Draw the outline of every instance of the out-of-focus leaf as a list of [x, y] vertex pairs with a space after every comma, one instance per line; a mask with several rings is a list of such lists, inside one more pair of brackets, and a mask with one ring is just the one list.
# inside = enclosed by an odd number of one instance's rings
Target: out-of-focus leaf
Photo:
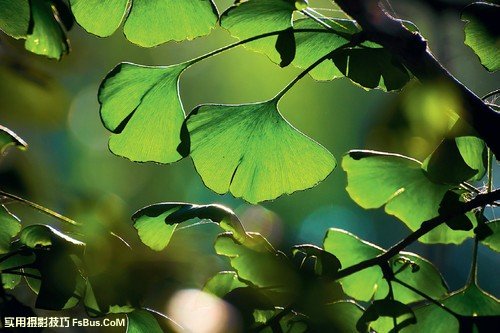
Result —
[[[221, 26], [229, 31], [231, 35], [241, 40], [251, 37], [277, 31], [285, 30], [292, 27], [292, 15], [295, 9], [294, 1], [286, 0], [249, 0], [251, 1], [241, 2], [231, 7], [222, 14], [220, 21]], [[273, 36], [254, 41], [246, 44], [245, 46], [253, 50], [265, 53], [274, 63], [281, 63], [281, 58], [279, 53], [275, 47], [278, 40], [278, 36]]]
[[[17, 241], [11, 244], [10, 252], [0, 256], [0, 267], [3, 289], [13, 289], [22, 281], [22, 276], [17, 274], [10, 274], [6, 271], [10, 269], [17, 271], [23, 270], [20, 268], [31, 264], [35, 261], [35, 257], [31, 250], [21, 251], [21, 244]], [[15, 251], [20, 251], [16, 254], [11, 254]]]
[[[358, 332], [366, 333], [371, 332], [371, 328], [375, 329], [379, 332], [388, 332], [392, 333], [401, 331], [403, 328], [416, 323], [415, 315], [410, 307], [398, 301], [387, 299], [374, 301], [366, 310], [359, 320], [356, 326]], [[388, 326], [387, 321], [381, 322], [377, 321], [383, 317], [389, 317], [399, 320], [395, 328], [392, 323]]]
[[415, 314], [417, 318], [417, 324], [401, 331], [404, 333], [410, 333], [433, 332], [437, 333], [460, 332], [467, 332], [490, 333], [495, 332], [498, 327], [498, 319], [500, 315], [500, 301], [482, 290], [477, 285], [473, 284], [452, 294], [440, 302], [446, 307], [460, 315], [465, 316], [458, 320], [452, 315], [436, 305], [431, 304], [415, 309]]
[[43, 225], [32, 225], [23, 229], [19, 236], [21, 243], [28, 247], [33, 249], [36, 257], [31, 269], [27, 270], [31, 274], [39, 272], [40, 280], [27, 278], [30, 285], [38, 295], [36, 302], [36, 306], [43, 309], [56, 310], [73, 307], [77, 304], [85, 286], [85, 282], [75, 261], [74, 256], [82, 255], [85, 244], [70, 237], [49, 226]]
[[11, 130], [5, 127], [0, 125], [0, 156], [4, 154], [9, 147], [14, 146], [18, 147], [19, 149], [23, 150], [27, 149], [28, 146], [26, 142]]
[[124, 32], [128, 40], [143, 47], [152, 47], [171, 40], [180, 41], [190, 39], [208, 34], [215, 25], [218, 17], [217, 9], [211, 0], [185, 0], [181, 1], [173, 0], [116, 0], [112, 1], [90, 0], [70, 0], [72, 10], [78, 23], [89, 32], [102, 37], [112, 35], [124, 20]]
[[132, 217], [132, 219], [142, 241], [154, 250], [161, 251], [167, 246], [178, 224], [195, 218], [202, 219], [208, 219], [220, 224], [222, 228], [233, 233], [238, 240], [245, 236], [245, 232], [240, 222], [234, 213], [229, 209], [223, 206], [215, 204], [205, 205], [200, 205], [185, 203], [160, 203], [145, 207], [137, 211]]
[[127, 326], [126, 333], [164, 333], [161, 328], [154, 316], [149, 312], [145, 310], [136, 310], [127, 314], [128, 321]]
[[500, 5], [491, 3], [481, 2], [477, 2], [466, 7], [462, 13], [462, 20], [466, 21], [465, 30], [465, 44], [473, 49], [480, 59], [483, 66], [490, 71], [497, 71], [500, 67], [500, 58], [498, 55], [500, 52], [500, 29], [498, 23], [498, 18], [500, 15]]
[[[392, 268], [398, 278], [418, 289], [435, 298], [440, 298], [447, 292], [447, 288], [439, 272], [430, 262], [415, 254], [407, 252], [401, 252], [399, 256], [394, 257], [391, 261]], [[339, 229], [329, 229], [324, 240], [324, 249], [333, 254], [339, 259], [344, 268], [351, 266], [365, 260], [373, 258], [383, 253], [384, 249], [362, 240], [354, 235]], [[350, 296], [363, 301], [368, 301], [372, 299], [381, 299], [386, 297], [389, 290], [380, 267], [374, 266], [351, 275], [341, 280], [344, 291]], [[394, 295], [396, 299], [405, 303], [422, 300], [422, 297], [403, 287], [393, 283]], [[406, 269], [401, 269], [401, 262], [407, 262], [408, 260], [419, 267], [418, 271], [413, 271], [410, 266]]]
[[33, 28], [31, 33], [27, 36], [25, 45], [26, 49], [34, 53], [46, 56], [50, 58], [59, 59], [65, 54], [69, 53], [69, 44], [66, 35], [57, 18], [57, 15], [50, 1], [30, 1], [31, 15], [31, 19], [33, 22]]
[[307, 259], [311, 257], [315, 259], [314, 264], [314, 269], [315, 273], [319, 276], [324, 276], [334, 278], [336, 274], [341, 267], [341, 263], [337, 257], [331, 253], [324, 250], [323, 249], [313, 245], [298, 245], [293, 247], [292, 252], [295, 256], [299, 253], [303, 253]]
[[259, 234], [255, 233], [249, 233], [243, 244], [238, 242], [231, 233], [225, 233], [218, 236], [215, 245], [215, 249], [217, 254], [225, 256], [229, 258], [231, 265], [241, 280], [249, 283], [253, 286], [279, 292], [284, 291], [290, 291], [295, 288], [297, 283], [293, 269], [283, 254], [273, 249], [267, 240]]
[[[419, 161], [401, 155], [371, 151], [351, 151], [343, 159], [342, 166], [347, 173], [348, 181], [347, 191], [352, 199], [363, 208], [377, 208], [385, 205], [385, 211], [389, 214], [394, 215], [404, 222], [412, 231], [417, 230], [423, 222], [439, 215], [439, 208], [446, 192], [453, 187], [452, 185], [438, 184], [430, 180], [425, 174]], [[441, 225], [419, 239], [421, 241], [427, 243], [447, 243], [460, 244], [466, 239], [473, 236], [472, 232], [450, 230], [446, 225]]]
[[247, 286], [246, 284], [240, 281], [238, 277], [236, 272], [230, 271], [224, 271], [218, 273], [214, 276], [207, 282], [203, 288], [203, 291], [214, 295], [221, 298], [233, 290], [237, 288], [243, 288]]
[[5, 206], [0, 205], [0, 254], [4, 254], [10, 251], [12, 238], [20, 232], [21, 228], [20, 220], [14, 215], [9, 212]]
[[180, 74], [187, 68], [186, 64], [163, 67], [149, 67], [126, 63], [121, 63], [110, 72], [102, 82], [99, 90], [100, 114], [104, 126], [113, 133], [109, 140], [109, 148], [114, 154], [125, 157], [133, 161], [142, 162], [151, 161], [161, 163], [170, 163], [183, 158], [176, 150], [180, 142], [180, 132], [184, 116], [184, 111], [179, 96], [178, 83]]
[[0, 29], [8, 35], [12, 37], [17, 39], [21, 38], [25, 38], [28, 32], [30, 17], [30, 9], [28, 0], [0, 0]]
[[487, 224], [487, 225], [490, 229], [492, 232], [492, 234], [483, 240], [482, 243], [490, 248], [495, 251], [500, 252], [500, 220], [495, 220], [488, 223]]
[[312, 187], [327, 177], [332, 171], [336, 164], [334, 157], [323, 147], [297, 130], [284, 119], [279, 112], [276, 98], [268, 101], [254, 104], [228, 105], [200, 105], [186, 117], [186, 125], [182, 151], [189, 151], [197, 170], [207, 187], [220, 194], [230, 192], [237, 197], [241, 197], [252, 204], [276, 198], [281, 195]]
[[356, 332], [356, 325], [359, 320], [363, 314], [364, 310], [361, 306], [352, 301], [340, 301], [332, 304], [328, 304], [326, 307], [327, 315], [327, 322], [321, 327], [321, 331], [326, 332], [347, 333], [351, 333]]

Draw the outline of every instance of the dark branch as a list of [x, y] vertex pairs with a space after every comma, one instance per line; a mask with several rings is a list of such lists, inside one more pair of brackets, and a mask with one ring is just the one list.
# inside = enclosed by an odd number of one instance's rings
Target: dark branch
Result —
[[494, 153], [496, 157], [500, 160], [500, 140], [498, 140], [498, 130], [500, 126], [500, 113], [496, 112], [446, 70], [432, 54], [427, 45], [427, 41], [418, 33], [412, 32], [405, 28], [401, 22], [391, 16], [380, 7], [379, 0], [333, 0], [343, 11], [356, 20], [366, 34], [367, 39], [376, 42], [391, 52], [422, 82], [443, 82], [448, 84], [459, 94], [462, 111], [460, 115], [473, 127]]
[[492, 192], [484, 194], [480, 194], [470, 201], [461, 206], [460, 209], [448, 214], [438, 216], [422, 223], [420, 228], [379, 256], [366, 260], [341, 270], [337, 274], [337, 279], [340, 279], [367, 268], [378, 265], [382, 265], [396, 255], [405, 248], [416, 241], [421, 237], [440, 225], [453, 218], [463, 214], [475, 208], [481, 207], [500, 199], [500, 190], [496, 190]]

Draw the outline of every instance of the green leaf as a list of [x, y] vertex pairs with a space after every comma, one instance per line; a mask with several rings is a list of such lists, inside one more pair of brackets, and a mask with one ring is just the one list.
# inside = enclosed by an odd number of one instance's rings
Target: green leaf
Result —
[[341, 267], [339, 259], [332, 254], [323, 250], [323, 249], [313, 245], [297, 245], [292, 248], [292, 252], [295, 257], [299, 252], [305, 255], [304, 259], [309, 258], [314, 258], [314, 269], [315, 273], [319, 276], [326, 276], [335, 279], [337, 273]]
[[216, 24], [218, 16], [217, 10], [212, 0], [185, 0], [181, 1], [173, 0], [117, 0], [111, 1], [89, 0], [70, 0], [73, 12], [78, 23], [89, 32], [102, 37], [111, 35], [120, 25], [124, 21], [124, 32], [128, 40], [143, 47], [152, 47], [171, 40], [180, 41], [197, 37], [207, 35]]
[[365, 88], [372, 89], [379, 88], [385, 91], [389, 91], [398, 90], [404, 87], [411, 77], [406, 68], [388, 51], [382, 48], [349, 48], [351, 49], [340, 50], [332, 56], [332, 60], [341, 73], [354, 82]]
[[109, 148], [116, 155], [125, 157], [133, 161], [142, 162], [152, 161], [160, 163], [170, 163], [183, 158], [176, 150], [180, 142], [180, 131], [184, 117], [184, 111], [179, 96], [178, 83], [180, 75], [188, 65], [184, 64], [162, 67], [149, 67], [126, 63], [121, 63], [108, 74], [101, 84], [98, 97], [101, 105], [100, 113], [103, 124], [112, 134], [109, 141]]
[[[492, 327], [491, 324], [498, 323], [498, 316], [500, 316], [500, 301], [482, 290], [477, 285], [473, 284], [452, 294], [445, 299], [440, 301], [444, 306], [464, 317], [459, 321], [452, 315], [441, 308], [433, 304], [426, 305], [415, 310], [415, 314], [417, 318], [417, 324], [402, 331], [404, 333], [408, 333], [433, 332], [437, 333], [460, 332], [491, 332]], [[484, 324], [482, 323], [490, 321], [490, 325], [484, 330], [480, 329]]]
[[351, 333], [356, 332], [356, 324], [363, 314], [364, 313], [364, 309], [353, 301], [341, 301], [329, 304], [325, 307], [328, 315], [328, 319], [327, 325], [322, 331], [326, 332], [326, 331], [338, 333]]
[[136, 310], [132, 312], [127, 314], [128, 321], [126, 333], [164, 333], [154, 316], [150, 312], [146, 310]]
[[189, 134], [183, 141], [183, 151], [189, 150], [197, 170], [207, 187], [220, 194], [230, 192], [237, 197], [241, 197], [251, 203], [255, 203], [276, 198], [283, 194], [289, 194], [312, 187], [327, 177], [336, 165], [335, 159], [326, 149], [297, 130], [282, 117], [277, 107], [277, 100], [272, 100], [254, 104], [228, 105], [201, 105], [191, 112], [186, 119], [186, 128]]
[[[12, 244], [11, 248], [11, 252], [5, 254], [0, 256], [0, 267], [2, 283], [4, 289], [13, 289], [20, 283], [22, 279], [22, 275], [13, 274], [9, 274], [3, 271], [10, 269], [14, 269], [19, 272], [22, 269], [17, 267], [29, 265], [35, 261], [35, 257], [31, 250], [22, 251], [20, 248], [21, 247], [18, 241], [17, 241]], [[14, 254], [15, 251], [19, 251], [19, 253]]]
[[233, 290], [237, 288], [243, 288], [247, 286], [246, 284], [240, 281], [236, 272], [230, 271], [223, 271], [218, 273], [214, 276], [207, 282], [203, 288], [203, 292], [204, 291], [220, 298], [222, 298], [227, 294]]
[[[416, 323], [415, 315], [410, 307], [398, 301], [386, 299], [374, 301], [366, 310], [359, 320], [356, 326], [358, 332], [371, 332], [370, 328], [374, 328], [378, 332], [388, 332], [390, 333], [399, 332], [406, 326]], [[388, 317], [398, 319], [398, 323], [395, 328], [391, 319], [391, 324], [387, 325], [387, 321], [378, 322], [378, 320], [383, 317]]]
[[236, 272], [242, 282], [248, 281], [251, 286], [277, 291], [292, 291], [296, 286], [295, 273], [283, 254], [275, 250], [267, 240], [259, 234], [255, 233], [250, 233], [243, 243], [238, 242], [231, 233], [225, 233], [218, 236], [215, 245], [215, 249], [217, 254], [228, 257], [231, 265]]
[[205, 205], [198, 205], [186, 203], [160, 203], [145, 207], [137, 211], [132, 217], [134, 223], [134, 227], [137, 229], [142, 242], [154, 250], [161, 251], [167, 246], [178, 224], [195, 218], [212, 220], [214, 222], [219, 223], [222, 228], [227, 231], [232, 231], [238, 239], [246, 235], [242, 225], [234, 213], [226, 207], [217, 204]]
[[29, 0], [0, 0], [0, 30], [1, 30], [8, 35], [16, 39], [25, 38], [28, 32], [30, 16]]
[[465, 8], [462, 14], [462, 20], [466, 22], [465, 29], [465, 44], [472, 48], [479, 58], [483, 66], [490, 71], [495, 71], [500, 69], [500, 58], [498, 55], [500, 52], [500, 29], [498, 25], [498, 17], [500, 17], [500, 5], [496, 4], [482, 2], [478, 2], [470, 5]]
[[15, 146], [22, 150], [26, 150], [28, 146], [26, 142], [15, 133], [9, 129], [5, 127], [0, 125], [0, 155], [3, 155], [9, 147], [14, 146]]
[[58, 14], [50, 1], [30, 1], [31, 13], [31, 19], [33, 22], [33, 29], [26, 39], [25, 48], [34, 53], [46, 56], [50, 58], [59, 59], [65, 54], [69, 53], [69, 45], [64, 31], [58, 19]]
[[482, 241], [482, 243], [490, 248], [495, 251], [500, 252], [500, 220], [497, 219], [490, 222], [486, 224], [491, 230], [494, 233]]
[[20, 220], [14, 215], [10, 213], [4, 205], [0, 205], [0, 254], [4, 254], [10, 251], [11, 247], [11, 239], [15, 236], [20, 232], [21, 228]]
[[[251, 1], [241, 2], [231, 7], [222, 14], [220, 21], [221, 26], [229, 31], [231, 35], [241, 40], [251, 37], [277, 31], [285, 30], [292, 27], [292, 15], [296, 8], [294, 2], [290, 0], [249, 0]], [[278, 36], [272, 36], [245, 44], [249, 49], [265, 53], [274, 63], [280, 63], [281, 59], [280, 55], [275, 46], [278, 40]]]
[[51, 226], [45, 225], [30, 225], [22, 230], [19, 236], [20, 242], [30, 248], [49, 247], [49, 246], [68, 249], [72, 253], [77, 254], [81, 254], [84, 249], [85, 243], [79, 241], [64, 234]]
[[[431, 296], [437, 298], [441, 297], [447, 292], [447, 288], [441, 276], [436, 268], [429, 262], [425, 259], [415, 254], [407, 252], [402, 252], [390, 261], [393, 270], [398, 278]], [[343, 230], [337, 229], [329, 229], [324, 240], [324, 250], [334, 254], [339, 260], [344, 268], [351, 266], [365, 260], [371, 259], [383, 253], [384, 249], [362, 240], [354, 235]], [[383, 274], [379, 266], [374, 266], [351, 275], [341, 280], [344, 291], [350, 296], [363, 301], [368, 301], [373, 298], [377, 299], [381, 299], [386, 297], [389, 290], [387, 283], [384, 279]], [[393, 284], [394, 294], [396, 299], [405, 303], [422, 300], [422, 297], [397, 284]], [[410, 262], [419, 267], [418, 271], [414, 271], [410, 266], [406, 269], [401, 267], [401, 262]]]
[[[378, 208], [384, 205], [387, 213], [395, 216], [405, 223], [412, 231], [417, 230], [423, 222], [439, 215], [438, 210], [446, 192], [453, 187], [452, 185], [438, 184], [427, 178], [418, 161], [402, 155], [370, 151], [351, 151], [343, 159], [342, 166], [347, 173], [348, 183], [347, 190], [350, 196], [357, 204], [366, 209], [373, 208]], [[466, 239], [473, 236], [472, 232], [450, 230], [446, 225], [441, 225], [419, 239], [421, 241], [427, 243], [447, 243], [460, 244]]]
[[71, 9], [78, 23], [87, 31], [98, 36], [103, 37], [109, 36], [115, 32], [121, 24], [125, 17], [129, 6], [130, 6], [131, 0], [116, 0], [112, 1], [92, 0], [70, 0]]

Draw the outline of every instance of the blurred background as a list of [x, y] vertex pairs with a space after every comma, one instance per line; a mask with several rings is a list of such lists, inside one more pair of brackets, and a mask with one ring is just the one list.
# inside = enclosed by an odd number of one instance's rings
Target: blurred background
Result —
[[[21, 43], [0, 35], [0, 123], [14, 131], [29, 143], [29, 151], [21, 152], [12, 150], [0, 165], [0, 183], [3, 189], [23, 196], [83, 223], [87, 232], [94, 237], [96, 270], [114, 265], [120, 278], [134, 280], [146, 293], [144, 304], [166, 314], [171, 295], [180, 289], [201, 288], [210, 276], [228, 266], [225, 260], [215, 255], [212, 245], [220, 229], [210, 224], [184, 229], [176, 233], [166, 250], [158, 253], [141, 244], [129, 218], [134, 211], [146, 205], [166, 201], [182, 201], [196, 203], [221, 203], [236, 211], [248, 230], [261, 232], [278, 248], [286, 252], [293, 244], [308, 243], [320, 245], [327, 229], [331, 227], [342, 228], [383, 247], [389, 247], [410, 232], [405, 226], [379, 209], [365, 211], [352, 202], [345, 190], [346, 176], [340, 166], [324, 181], [314, 188], [253, 206], [233, 197], [216, 195], [204, 187], [189, 158], [171, 165], [137, 164], [111, 154], [107, 147], [108, 133], [100, 123], [97, 90], [102, 78], [117, 64], [124, 61], [148, 65], [166, 65], [184, 61], [235, 41], [223, 29], [217, 28], [207, 37], [181, 43], [169, 43], [150, 49], [141, 48], [127, 41], [120, 30], [111, 37], [103, 39], [88, 34], [76, 25], [69, 33], [71, 52], [59, 62], [28, 54]], [[339, 161], [349, 149], [375, 149], [399, 153], [423, 160], [439, 142], [445, 132], [438, 111], [447, 100], [438, 90], [424, 89], [414, 81], [399, 94], [364, 90], [345, 79], [319, 83], [306, 76], [280, 103], [281, 112], [296, 127], [326, 147]], [[263, 56], [240, 47], [195, 65], [182, 75], [180, 91], [186, 113], [200, 103], [232, 103], [255, 102], [270, 98], [301, 71], [294, 68], [280, 68]], [[438, 0], [431, 6], [425, 1], [396, 1], [387, 10], [416, 23], [438, 59], [459, 79], [480, 96], [498, 88], [499, 76], [483, 69], [473, 52], [463, 44], [463, 25], [455, 8], [440, 7]], [[472, 255], [472, 240], [458, 246], [414, 245], [410, 248], [439, 266], [452, 291], [466, 283]], [[479, 246], [479, 282], [483, 289], [499, 297], [500, 288], [496, 280], [499, 257], [485, 247]], [[18, 205], [11, 209], [27, 224], [47, 222], [65, 229], [58, 222]], [[128, 241], [134, 251], [115, 245], [102, 235], [108, 228]], [[228, 0], [215, 1], [221, 13], [233, 3]], [[321, 6], [328, 6], [328, 1], [315, 1]], [[500, 186], [500, 178], [496, 177], [495, 186]]]

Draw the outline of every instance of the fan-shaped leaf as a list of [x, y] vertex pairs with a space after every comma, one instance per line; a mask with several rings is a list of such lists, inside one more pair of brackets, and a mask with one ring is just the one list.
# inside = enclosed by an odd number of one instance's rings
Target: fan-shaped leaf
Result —
[[199, 205], [184, 203], [159, 203], [142, 208], [133, 215], [134, 226], [138, 231], [140, 237], [143, 242], [154, 250], [161, 251], [167, 246], [178, 224], [195, 218], [204, 219], [209, 219], [221, 225], [221, 227], [227, 231], [232, 231], [236, 237], [240, 238], [245, 236], [245, 232], [240, 222], [234, 213], [226, 207], [217, 204], [205, 205]]
[[459, 320], [449, 313], [434, 304], [430, 304], [419, 308], [414, 311], [417, 318], [417, 324], [402, 330], [403, 333], [422, 332], [449, 333], [447, 332], [472, 332], [485, 333], [494, 332], [498, 326], [498, 316], [500, 316], [500, 301], [482, 290], [477, 285], [473, 284], [463, 289], [458, 291], [441, 301], [442, 304], [451, 310], [462, 316]]
[[186, 128], [189, 133], [183, 142], [183, 150], [189, 150], [194, 163], [206, 186], [220, 194], [230, 191], [235, 197], [240, 197], [252, 203], [273, 199], [283, 194], [287, 194], [312, 187], [327, 177], [336, 165], [334, 157], [323, 147], [300, 132], [287, 122], [278, 111], [276, 99], [254, 104], [230, 105], [201, 105], [191, 112], [186, 120]]
[[[415, 315], [410, 307], [398, 301], [387, 299], [374, 301], [366, 310], [359, 320], [356, 326], [359, 333], [360, 332], [371, 332], [370, 328], [375, 328], [377, 332], [390, 332], [388, 333], [398, 332], [403, 328], [411, 324], [415, 324], [416, 320]], [[379, 322], [379, 319], [385, 317], [400, 319], [396, 329], [393, 325], [386, 325], [385, 320]]]
[[500, 252], [500, 220], [496, 220], [489, 222], [487, 225], [492, 232], [492, 234], [483, 240], [482, 243], [490, 248], [495, 251]]
[[126, 63], [121, 63], [109, 73], [101, 84], [99, 91], [100, 113], [104, 126], [113, 133], [109, 141], [109, 148], [114, 154], [125, 157], [133, 161], [142, 162], [152, 161], [162, 163], [168, 163], [177, 161], [182, 157], [176, 150], [180, 140], [180, 131], [184, 116], [183, 108], [179, 98], [178, 85], [179, 76], [187, 66], [183, 64], [164, 67], [149, 67]]
[[0, 0], [0, 29], [8, 35], [12, 37], [17, 39], [21, 38], [25, 38], [28, 32], [30, 17], [30, 13], [29, 0]]
[[50, 1], [30, 1], [31, 15], [31, 19], [33, 22], [33, 28], [31, 33], [27, 36], [25, 45], [26, 49], [34, 53], [46, 56], [50, 58], [60, 59], [63, 54], [67, 54], [69, 51], [69, 44], [65, 32], [57, 18], [58, 14], [55, 8]]
[[154, 316], [149, 312], [145, 310], [136, 310], [132, 312], [127, 314], [128, 321], [126, 333], [130, 333], [164, 333]]
[[180, 41], [208, 34], [215, 25], [218, 17], [217, 9], [211, 0], [127, 0], [104, 1], [98, 0], [70, 0], [73, 12], [78, 23], [89, 32], [102, 37], [112, 35], [124, 20], [124, 32], [128, 40], [141, 46], [150, 47], [158, 45], [171, 40]]
[[498, 18], [500, 15], [500, 5], [496, 4], [482, 2], [478, 2], [470, 5], [465, 8], [462, 14], [462, 20], [466, 21], [465, 30], [465, 43], [474, 50], [480, 59], [483, 66], [490, 71], [495, 71], [500, 69], [500, 40], [500, 29], [498, 23]]
[[[398, 278], [431, 296], [437, 298], [441, 297], [447, 292], [447, 288], [441, 276], [435, 267], [429, 262], [423, 258], [415, 254], [406, 252], [402, 252], [391, 260], [392, 268]], [[339, 259], [343, 267], [345, 268], [365, 260], [373, 258], [383, 253], [384, 249], [362, 240], [354, 235], [339, 229], [330, 229], [327, 233], [324, 242], [324, 249], [333, 254]], [[341, 280], [342, 285], [345, 292], [352, 297], [359, 300], [368, 301], [373, 298], [378, 299], [386, 298], [388, 291], [388, 286], [384, 278], [380, 267], [374, 266], [351, 275]], [[397, 284], [393, 284], [395, 299], [405, 303], [420, 300], [422, 297]], [[410, 267], [402, 268], [402, 263], [411, 262], [414, 267], [419, 267], [418, 272]]]
[[[422, 222], [439, 215], [439, 208], [445, 194], [454, 185], [439, 184], [432, 181], [426, 176], [419, 161], [401, 155], [368, 151], [352, 151], [344, 157], [342, 165], [348, 176], [348, 185], [346, 189], [353, 200], [365, 209], [372, 208], [377, 208], [385, 205], [385, 211], [389, 214], [394, 215], [401, 220], [413, 231], [419, 228]], [[473, 236], [473, 232], [451, 230], [445, 225], [441, 225], [422, 237], [420, 241], [428, 243], [453, 243], [458, 244]]]
[[233, 290], [237, 288], [243, 288], [247, 286], [246, 284], [240, 281], [238, 277], [236, 272], [230, 271], [224, 271], [218, 273], [214, 276], [207, 282], [203, 288], [203, 291], [207, 292], [221, 298]]

